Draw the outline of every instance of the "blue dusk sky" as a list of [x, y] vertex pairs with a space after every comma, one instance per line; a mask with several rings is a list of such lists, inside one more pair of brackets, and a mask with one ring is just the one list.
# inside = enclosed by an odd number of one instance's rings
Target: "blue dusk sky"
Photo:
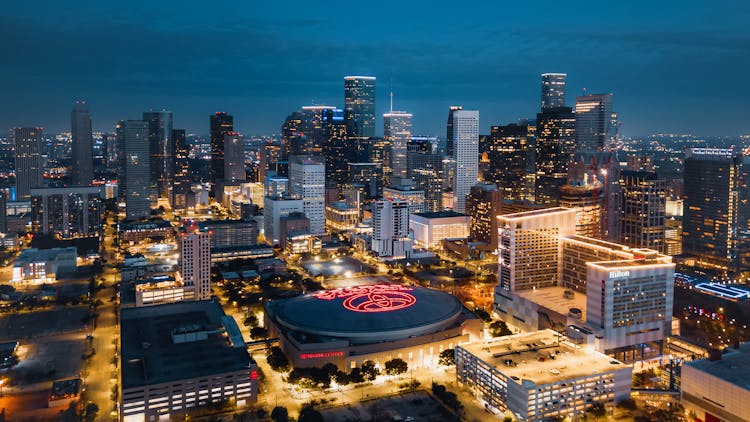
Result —
[[539, 108], [540, 72], [567, 72], [569, 106], [585, 87], [591, 93], [612, 92], [625, 136], [662, 132], [726, 135], [749, 133], [750, 65], [750, 1], [724, 1], [460, 1], [168, 1], [5, 1], [0, 12], [0, 128], [4, 134], [11, 126], [38, 125], [53, 131], [69, 130], [69, 113], [75, 98], [88, 101], [96, 130], [112, 130], [117, 119], [140, 117], [143, 110], [165, 108], [174, 111], [175, 126], [197, 133], [208, 133], [208, 114], [221, 109], [235, 116], [235, 129], [247, 134], [275, 134], [290, 111], [313, 103], [343, 106], [343, 75], [373, 75], [377, 77], [378, 133], [382, 133], [382, 113], [388, 110], [388, 90], [394, 90], [396, 108], [414, 113], [414, 133], [442, 135], [450, 104], [479, 109], [482, 133], [492, 125], [513, 122], [520, 118], [533, 117]]

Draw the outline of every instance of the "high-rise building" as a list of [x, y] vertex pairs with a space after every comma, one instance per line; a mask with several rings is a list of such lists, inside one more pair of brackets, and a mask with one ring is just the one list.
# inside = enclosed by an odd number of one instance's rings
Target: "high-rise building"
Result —
[[576, 146], [578, 150], [589, 151], [594, 151], [607, 149], [611, 147], [616, 136], [617, 124], [616, 116], [612, 111], [612, 100], [613, 94], [591, 94], [584, 96], [580, 96], [576, 98], [575, 116], [575, 132]]
[[472, 186], [470, 193], [466, 198], [466, 212], [470, 218], [470, 240], [474, 242], [480, 242], [486, 245], [483, 249], [492, 251], [496, 251], [498, 246], [498, 217], [501, 213], [502, 199], [502, 194], [494, 183], [480, 183]]
[[383, 188], [383, 199], [403, 200], [409, 203], [409, 213], [418, 213], [425, 212], [425, 193], [422, 189], [417, 189], [411, 179], [403, 179], [397, 178], [398, 183], [393, 183], [389, 186]]
[[399, 258], [408, 257], [412, 249], [412, 241], [409, 237], [409, 206], [408, 202], [399, 200], [379, 200], [372, 203], [372, 218], [373, 224], [372, 249], [378, 256]]
[[559, 206], [576, 210], [576, 234], [592, 238], [602, 239], [602, 192], [603, 186], [600, 182], [577, 185], [567, 184], [560, 187], [560, 195]]
[[742, 155], [733, 149], [694, 148], [686, 150], [684, 169], [684, 209], [682, 238], [683, 242], [683, 252], [696, 257], [696, 264], [701, 267], [726, 271], [733, 271], [737, 263], [736, 240], [737, 240], [739, 195], [742, 169]]
[[210, 285], [211, 277], [211, 241], [209, 233], [194, 230], [189, 232], [183, 231], [179, 239], [180, 259], [180, 270], [184, 285], [189, 287], [190, 285], [194, 288], [196, 300], [206, 300], [210, 299], [211, 291]]
[[93, 147], [92, 126], [91, 115], [87, 109], [85, 101], [76, 101], [71, 114], [72, 159], [72, 184], [80, 186], [86, 186], [90, 185], [93, 179], [93, 160], [92, 153]]
[[343, 110], [334, 108], [325, 111], [324, 116], [323, 151], [326, 161], [326, 179], [333, 185], [340, 187], [348, 180], [348, 163], [355, 161], [355, 157], [351, 154], [355, 151], [349, 147], [346, 132], [346, 123]]
[[479, 127], [479, 111], [458, 109], [451, 108], [449, 115], [451, 120], [449, 127], [451, 134], [450, 143], [451, 157], [455, 162], [455, 175], [452, 188], [455, 200], [453, 210], [464, 214], [466, 197], [470, 192], [471, 187], [478, 181], [478, 166], [479, 156], [478, 149]]
[[344, 79], [345, 113], [345, 117], [347, 128], [347, 134], [350, 139], [363, 138], [367, 138], [375, 136], [375, 88], [376, 78], [371, 76], [346, 76]]
[[210, 116], [210, 139], [211, 161], [211, 182], [217, 187], [219, 182], [224, 180], [224, 161], [225, 157], [224, 144], [224, 136], [228, 133], [233, 132], [233, 116], [229, 115], [225, 112], [218, 112]]
[[433, 152], [433, 146], [437, 139], [425, 137], [413, 137], [411, 141], [407, 144], [407, 177], [413, 180], [416, 188], [425, 192], [425, 210], [429, 212], [436, 212], [443, 209], [442, 202], [442, 195], [444, 184], [445, 175], [443, 162], [445, 157]]
[[73, 187], [47, 188], [37, 188], [31, 190], [32, 202], [32, 229], [33, 233], [54, 234], [62, 238], [99, 235], [101, 228], [101, 218], [103, 210], [101, 198], [102, 186], [75, 186]]
[[258, 224], [253, 220], [236, 220], [227, 219], [223, 220], [208, 220], [197, 223], [200, 231], [209, 233], [211, 237], [211, 248], [238, 247], [252, 245], [257, 245], [258, 229]]
[[295, 212], [304, 212], [303, 202], [300, 198], [287, 195], [281, 196], [265, 196], [263, 201], [264, 209], [263, 218], [264, 216], [264, 236], [267, 242], [273, 245], [280, 244], [281, 240], [280, 231], [280, 224], [281, 218]]
[[356, 192], [357, 199], [352, 203], [349, 204], [358, 207], [363, 202], [374, 198], [381, 197], [383, 193], [383, 171], [380, 163], [363, 162], [361, 163], [357, 162], [355, 163], [348, 163], [348, 182], [344, 189], [345, 193], [348, 191], [352, 194]]
[[666, 190], [667, 192], [666, 180], [659, 178], [656, 173], [636, 171], [622, 171], [620, 175], [620, 184], [621, 188], [619, 210], [619, 243], [632, 247], [653, 249], [661, 253], [665, 253]]
[[224, 167], [223, 171], [224, 177], [224, 182], [233, 183], [244, 182], [246, 179], [244, 145], [244, 137], [240, 134], [236, 132], [229, 132], [224, 134], [223, 147], [224, 145]]
[[289, 160], [289, 191], [291, 195], [300, 197], [303, 202], [303, 211], [310, 220], [310, 230], [311, 234], [316, 235], [324, 234], [325, 230], [325, 165], [323, 161], [320, 157], [310, 156], [291, 156]]
[[545, 73], [541, 75], [542, 84], [541, 87], [541, 111], [565, 106], [566, 82], [567, 73]]
[[400, 111], [391, 111], [383, 115], [384, 119], [384, 140], [390, 145], [391, 151], [390, 160], [391, 158], [391, 177], [407, 178], [407, 144], [411, 139], [412, 114]]
[[123, 159], [122, 188], [126, 205], [126, 215], [128, 219], [137, 219], [149, 217], [152, 203], [155, 198], [155, 193], [150, 182], [150, 155], [149, 132], [149, 123], [142, 120], [127, 120], [120, 123], [118, 134], [121, 138], [120, 144], [124, 146]]
[[8, 200], [6, 191], [4, 189], [0, 189], [0, 233], [7, 233], [7, 204]]
[[623, 245], [575, 235], [575, 211], [563, 208], [549, 208], [541, 210], [506, 215], [499, 217], [499, 281], [495, 293], [496, 310], [501, 318], [527, 331], [551, 328], [558, 331], [565, 330], [574, 342], [588, 344], [597, 350], [627, 361], [640, 360], [658, 355], [660, 349], [659, 343], [671, 333], [675, 265], [669, 257], [648, 249], [630, 248]]
[[157, 197], [165, 198], [171, 201], [175, 170], [174, 163], [175, 146], [173, 136], [173, 119], [172, 112], [163, 110], [161, 111], [149, 111], [143, 113], [143, 120], [148, 123], [149, 131], [150, 165], [150, 180], [155, 189]]
[[40, 188], [43, 184], [43, 161], [42, 157], [43, 143], [43, 128], [24, 127], [13, 129], [15, 145], [15, 166], [16, 188], [16, 201], [27, 201], [31, 199], [31, 188]]
[[293, 154], [293, 149], [296, 144], [300, 142], [299, 138], [303, 136], [303, 127], [304, 117], [302, 111], [295, 111], [286, 118], [281, 129], [281, 155], [280, 159], [286, 159], [288, 156]]
[[489, 166], [484, 175], [484, 181], [495, 183], [502, 192], [503, 198], [511, 200], [522, 200], [527, 198], [526, 187], [526, 178], [531, 141], [527, 125], [510, 124], [505, 126], [492, 126], [490, 134], [487, 154], [489, 159]]
[[[565, 188], [565, 193], [575, 196], [583, 193], [583, 191], [575, 188], [580, 187], [592, 194], [590, 200], [581, 197], [575, 198], [567, 197], [564, 205], [562, 201], [562, 192], [560, 206], [571, 206], [576, 208], [593, 206], [593, 195], [597, 192], [599, 203], [598, 208], [601, 215], [599, 219], [601, 226], [597, 233], [591, 233], [591, 237], [613, 241], [618, 241], [620, 194], [620, 167], [616, 152], [612, 150], [600, 151], [580, 151], [575, 153], [572, 160], [568, 166], [568, 185], [573, 186], [574, 189]], [[571, 200], [575, 201], [579, 205], [572, 205]], [[584, 210], [578, 209], [583, 217]]]
[[191, 193], [192, 178], [189, 167], [189, 157], [190, 149], [186, 137], [186, 133], [184, 129], [173, 129], [172, 138], [175, 146], [174, 155], [174, 182], [172, 190], [172, 205], [175, 210], [182, 210], [188, 207], [188, 197]]
[[559, 107], [555, 108], [546, 108], [537, 115], [536, 146], [536, 175], [535, 202], [545, 205], [557, 205], [559, 200], [559, 188], [566, 182], [568, 174], [568, 166], [575, 150], [575, 117], [571, 107]]
[[267, 172], [272, 169], [281, 158], [281, 148], [277, 145], [268, 143], [261, 146], [259, 153], [259, 168], [258, 177], [259, 181], [264, 182], [267, 176]]

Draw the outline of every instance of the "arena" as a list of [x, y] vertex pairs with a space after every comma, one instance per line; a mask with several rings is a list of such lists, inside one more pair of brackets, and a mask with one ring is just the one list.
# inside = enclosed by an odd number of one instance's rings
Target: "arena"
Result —
[[270, 336], [279, 338], [280, 345], [294, 367], [310, 367], [333, 363], [343, 370], [354, 368], [369, 360], [381, 365], [392, 358], [402, 358], [412, 368], [435, 365], [440, 351], [477, 339], [481, 332], [481, 322], [452, 295], [437, 290], [394, 284], [376, 284], [321, 291], [292, 298], [272, 301], [266, 304], [266, 323]]

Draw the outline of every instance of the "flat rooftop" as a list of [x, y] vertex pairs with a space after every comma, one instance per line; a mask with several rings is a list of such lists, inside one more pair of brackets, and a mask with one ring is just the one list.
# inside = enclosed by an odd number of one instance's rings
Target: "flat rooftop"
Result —
[[[576, 308], [582, 311], [582, 321], [586, 321], [586, 296], [584, 293], [574, 292], [571, 289], [560, 286], [552, 286], [552, 287], [515, 291], [514, 294], [527, 300], [536, 303], [562, 315], [568, 315], [570, 308]], [[564, 296], [565, 291], [570, 291], [574, 293], [571, 299]]]
[[417, 216], [430, 219], [437, 218], [460, 217], [465, 217], [468, 215], [448, 210], [442, 210], [444, 211], [430, 212], [416, 213], [413, 215]]
[[[122, 353], [121, 358], [122, 385], [124, 389], [226, 373], [249, 369], [254, 362], [244, 347], [232, 347], [228, 337], [224, 330], [224, 323], [222, 319], [225, 315], [220, 305], [213, 301], [185, 302], [140, 308], [125, 308], [121, 310]], [[198, 327], [208, 332], [215, 331], [202, 340], [174, 344], [172, 337], [173, 329]]]
[[532, 333], [522, 334], [505, 337], [487, 342], [481, 342], [460, 346], [473, 355], [490, 364], [503, 374], [520, 384], [524, 381], [529, 381], [539, 385], [614, 371], [627, 368], [624, 364], [608, 356], [587, 348], [577, 348], [563, 341], [564, 337], [560, 337], [557, 333], [551, 330], [545, 330]]
[[498, 216], [499, 218], [506, 219], [524, 218], [534, 216], [553, 214], [562, 212], [566, 212], [575, 211], [574, 209], [570, 208], [556, 207], [551, 208], [546, 208], [509, 214], [502, 215]]
[[750, 390], [750, 342], [746, 342], [741, 344], [739, 349], [728, 348], [726, 353], [722, 354], [722, 359], [717, 361], [713, 361], [706, 359], [683, 363], [685, 366], [689, 366], [747, 390]]

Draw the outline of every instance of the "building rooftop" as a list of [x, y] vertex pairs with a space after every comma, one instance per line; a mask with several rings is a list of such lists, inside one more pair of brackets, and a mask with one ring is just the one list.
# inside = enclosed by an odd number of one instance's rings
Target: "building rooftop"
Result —
[[21, 265], [26, 262], [33, 261], [39, 262], [44, 261], [52, 260], [56, 258], [58, 254], [72, 254], [77, 257], [77, 249], [74, 247], [66, 247], [64, 248], [59, 248], [41, 249], [33, 248], [23, 249], [15, 260], [15, 266]]
[[425, 218], [430, 219], [438, 218], [461, 217], [469, 217], [465, 214], [464, 214], [449, 210], [442, 210], [444, 211], [431, 212], [415, 213], [414, 215]]
[[[121, 309], [122, 350], [121, 361], [122, 385], [124, 389], [226, 373], [250, 368], [254, 363], [244, 347], [233, 347], [227, 332], [234, 333], [234, 327], [225, 327], [228, 323], [220, 305], [213, 301], [197, 301], [176, 303], [150, 307]], [[175, 332], [185, 335], [185, 328], [207, 334], [193, 341], [176, 341]]]
[[497, 218], [506, 219], [516, 219], [544, 215], [559, 213], [564, 212], [575, 212], [574, 209], [559, 207], [554, 207], [552, 208], [546, 208], [535, 210], [520, 212], [512, 214], [501, 215]]
[[480, 342], [459, 346], [470, 353], [493, 366], [499, 371], [519, 384], [530, 382], [536, 385], [542, 385], [627, 368], [624, 364], [606, 355], [587, 348], [578, 348], [564, 341], [564, 337], [551, 330], [541, 331], [504, 337], [487, 342]]
[[691, 367], [738, 386], [746, 390], [750, 390], [750, 342], [740, 344], [739, 349], [728, 348], [722, 356], [721, 360], [713, 361], [709, 359], [703, 359], [684, 363], [685, 366]]
[[144, 222], [119, 222], [119, 231], [145, 230], [162, 229], [172, 228], [172, 223], [167, 220], [160, 219], [156, 220], [152, 220]]
[[[586, 294], [572, 291], [571, 289], [559, 286], [524, 290], [513, 292], [518, 296], [527, 300], [545, 307], [561, 315], [568, 315], [571, 308], [578, 308], [582, 313], [581, 321], [585, 321], [586, 315]], [[572, 296], [565, 297], [565, 291], [570, 291]]]

